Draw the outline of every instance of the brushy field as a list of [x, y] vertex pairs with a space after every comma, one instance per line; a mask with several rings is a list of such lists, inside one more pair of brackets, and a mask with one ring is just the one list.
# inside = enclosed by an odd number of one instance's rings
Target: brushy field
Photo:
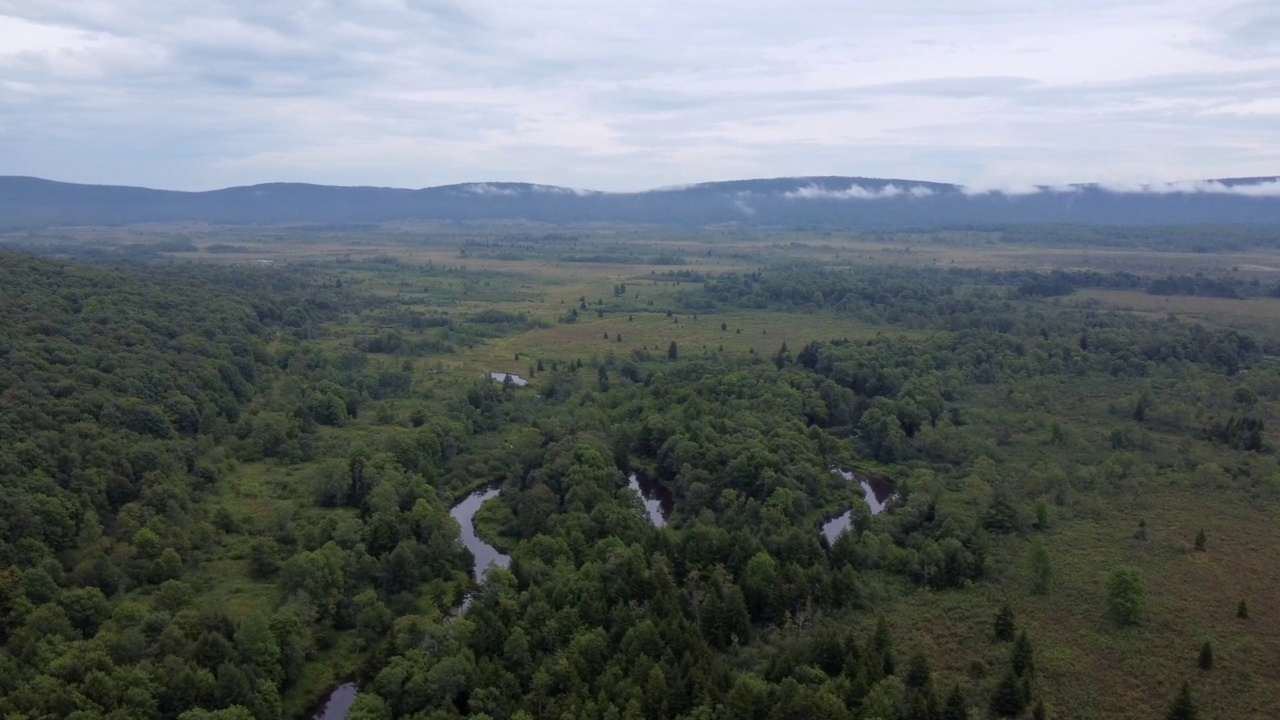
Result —
[[[998, 673], [1008, 660], [1011, 645], [992, 641], [992, 620], [1002, 603], [1008, 602], [1035, 643], [1039, 687], [1048, 699], [1054, 717], [1091, 718], [1159, 717], [1183, 681], [1189, 681], [1208, 718], [1272, 718], [1280, 706], [1275, 690], [1280, 686], [1280, 600], [1276, 590], [1275, 569], [1280, 561], [1280, 531], [1274, 523], [1275, 501], [1253, 507], [1230, 491], [1184, 488], [1154, 489], [1147, 510], [1094, 509], [1083, 517], [1066, 508], [1047, 534], [1054, 573], [1049, 594], [1032, 594], [1023, 541], [999, 543], [994, 557], [1001, 581], [960, 592], [913, 591], [897, 603], [890, 617], [893, 624], [938, 658], [942, 674], [965, 688], [976, 675]], [[1141, 624], [1121, 629], [1104, 613], [1107, 570], [1122, 563], [1138, 569], [1145, 579], [1147, 604]], [[1203, 641], [1212, 641], [1216, 663], [1210, 672], [1197, 668], [1197, 655]], [[1203, 528], [1209, 538], [1206, 552], [1191, 550], [1196, 531]], [[1133, 536], [1139, 520], [1145, 518], [1152, 533], [1146, 543]], [[1240, 599], [1248, 601], [1250, 619], [1237, 619], [1235, 610]]]
[[1227, 327], [1273, 332], [1280, 328], [1280, 298], [1259, 298], [1239, 299], [1181, 296], [1158, 296], [1136, 291], [1090, 289], [1077, 292], [1079, 299], [1096, 299], [1108, 305], [1153, 317], [1171, 315], [1190, 322], [1198, 322], [1208, 326]]

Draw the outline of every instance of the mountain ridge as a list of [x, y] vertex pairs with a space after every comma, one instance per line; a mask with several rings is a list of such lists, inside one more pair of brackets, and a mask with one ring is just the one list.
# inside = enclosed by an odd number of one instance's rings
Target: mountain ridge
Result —
[[1134, 225], [1233, 224], [1280, 226], [1280, 176], [1264, 176], [1147, 184], [1080, 183], [1068, 185], [983, 188], [919, 180], [849, 176], [802, 176], [716, 181], [631, 192], [613, 192], [509, 181], [474, 182], [417, 188], [276, 182], [199, 191], [168, 190], [131, 186], [77, 184], [28, 176], [0, 176], [0, 230], [12, 231], [76, 225], [124, 225], [148, 222], [205, 222], [213, 224], [319, 224], [421, 220], [469, 222], [491, 220], [524, 220], [557, 223], [604, 222], [697, 225], [732, 223], [771, 226], [855, 228], [933, 227], [1043, 223]]

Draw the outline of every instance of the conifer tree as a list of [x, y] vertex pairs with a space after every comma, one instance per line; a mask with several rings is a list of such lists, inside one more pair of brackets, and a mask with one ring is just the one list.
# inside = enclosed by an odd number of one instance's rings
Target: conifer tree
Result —
[[947, 699], [941, 716], [941, 720], [968, 720], [968, 708], [958, 682], [953, 687]]
[[1016, 717], [1021, 713], [1024, 706], [1024, 700], [1020, 683], [1016, 675], [1011, 671], [1005, 674], [997, 686], [991, 700], [991, 712], [998, 717]]
[[1198, 711], [1191, 697], [1190, 691], [1188, 683], [1184, 682], [1178, 695], [1173, 702], [1167, 715], [1167, 720], [1197, 720], [1199, 716]]
[[1033, 650], [1027, 633], [1024, 629], [1018, 636], [1014, 644], [1012, 658], [1012, 669], [1017, 676], [1034, 675]]
[[1212, 669], [1214, 662], [1213, 648], [1210, 642], [1206, 641], [1202, 646], [1198, 660], [1198, 664], [1201, 669], [1206, 671]]
[[994, 624], [994, 630], [996, 641], [1010, 641], [1014, 639], [1016, 631], [1014, 613], [1006, 601], [1000, 609], [995, 617]]

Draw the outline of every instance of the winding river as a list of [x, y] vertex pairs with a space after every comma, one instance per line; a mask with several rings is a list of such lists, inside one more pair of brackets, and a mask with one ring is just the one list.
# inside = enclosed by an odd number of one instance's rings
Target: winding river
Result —
[[[475, 514], [485, 502], [500, 494], [500, 487], [490, 486], [472, 492], [455, 505], [449, 512], [460, 526], [460, 541], [474, 556], [473, 575], [478, 583], [483, 582], [491, 563], [507, 569], [510, 564], [510, 557], [482, 540], [476, 534], [473, 519]], [[358, 690], [356, 683], [345, 683], [334, 689], [323, 706], [311, 716], [311, 720], [345, 720], [356, 697]], [[473, 594], [468, 593], [454, 612], [455, 616], [464, 613], [471, 603]]]
[[[872, 515], [880, 514], [896, 493], [893, 485], [884, 479], [865, 476], [854, 471], [838, 471], [846, 480], [858, 482], [861, 488]], [[834, 543], [839, 536], [852, 527], [852, 510], [844, 513], [824, 523], [821, 530], [829, 544]]]
[[475, 559], [473, 573], [477, 582], [483, 582], [490, 564], [495, 564], [503, 568], [508, 568], [510, 564], [510, 557], [482, 540], [476, 535], [473, 520], [475, 514], [485, 502], [499, 495], [500, 487], [491, 486], [474, 491], [453, 507], [449, 513], [458, 523], [461, 530], [460, 539], [463, 545], [472, 552]]

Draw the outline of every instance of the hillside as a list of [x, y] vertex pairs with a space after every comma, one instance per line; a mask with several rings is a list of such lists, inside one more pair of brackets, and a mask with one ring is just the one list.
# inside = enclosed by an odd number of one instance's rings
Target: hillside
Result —
[[202, 192], [181, 192], [128, 187], [71, 184], [26, 177], [0, 177], [0, 230], [11, 231], [70, 225], [123, 225], [136, 223], [193, 221], [217, 224], [322, 224], [408, 220], [460, 221], [521, 220], [562, 223], [614, 222], [689, 225], [736, 223], [771, 226], [858, 228], [939, 227], [1061, 223], [1103, 225], [1243, 224], [1280, 226], [1280, 183], [1274, 178], [1245, 178], [1122, 188], [1095, 184], [985, 192], [955, 185], [910, 180], [851, 177], [804, 177], [718, 182], [632, 193], [611, 193], [523, 183], [471, 183], [413, 190], [407, 189], [275, 183]]

